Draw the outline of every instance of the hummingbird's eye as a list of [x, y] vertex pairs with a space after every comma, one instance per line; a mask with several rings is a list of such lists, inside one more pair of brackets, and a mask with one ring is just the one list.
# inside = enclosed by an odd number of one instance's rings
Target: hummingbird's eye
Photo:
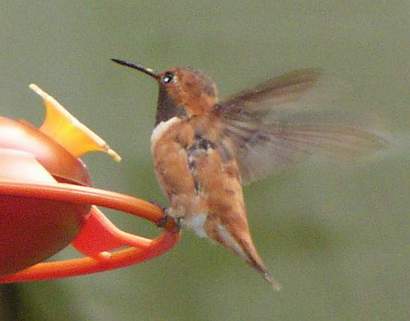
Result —
[[162, 78], [162, 82], [166, 84], [170, 83], [174, 78], [176, 76], [171, 72], [166, 72]]

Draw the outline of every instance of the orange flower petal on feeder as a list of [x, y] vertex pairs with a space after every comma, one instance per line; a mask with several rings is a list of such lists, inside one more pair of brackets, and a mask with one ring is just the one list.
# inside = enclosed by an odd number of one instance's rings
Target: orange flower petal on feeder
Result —
[[[98, 136], [71, 115], [52, 97], [35, 85], [29, 87], [42, 97], [46, 108], [46, 118], [39, 130], [30, 124], [0, 117], [0, 283], [61, 278], [109, 270], [145, 261], [164, 253], [174, 246], [179, 238], [179, 232], [173, 222], [167, 225], [160, 236], [152, 240], [122, 231], [109, 221], [95, 205], [119, 210], [148, 220], [156, 224], [161, 220], [163, 213], [158, 207], [133, 197], [89, 187], [89, 176], [85, 166], [78, 157], [90, 151], [104, 151], [118, 161], [120, 157]], [[56, 253], [70, 243], [79, 251], [89, 257], [62, 261], [34, 264]]]

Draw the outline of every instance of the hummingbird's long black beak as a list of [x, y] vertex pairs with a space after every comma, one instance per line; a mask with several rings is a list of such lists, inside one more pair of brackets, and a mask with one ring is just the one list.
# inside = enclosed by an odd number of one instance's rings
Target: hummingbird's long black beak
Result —
[[121, 60], [113, 58], [111, 60], [114, 62], [118, 63], [118, 64], [132, 68], [142, 72], [152, 77], [157, 80], [159, 79], [159, 75], [152, 70], [152, 69], [144, 67], [142, 65], [131, 63]]

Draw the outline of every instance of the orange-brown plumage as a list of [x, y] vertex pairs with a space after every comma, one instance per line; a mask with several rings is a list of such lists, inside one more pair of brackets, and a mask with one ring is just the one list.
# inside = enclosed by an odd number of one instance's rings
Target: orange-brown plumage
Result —
[[[170, 202], [170, 206], [167, 213], [174, 218], [182, 218], [184, 225], [193, 229], [198, 235], [218, 242], [238, 255], [263, 274], [264, 277], [277, 287], [257, 252], [250, 235], [241, 185], [241, 180], [238, 165], [233, 155], [233, 151], [227, 142], [220, 146], [217, 128], [218, 124], [216, 119], [212, 121], [207, 117], [203, 115], [179, 121], [172, 125], [158, 138], [152, 141], [152, 151], [155, 169], [158, 180]], [[195, 139], [198, 135], [216, 145], [206, 148], [190, 149], [195, 143]], [[196, 222], [197, 215], [205, 215], [206, 219], [202, 221]], [[226, 158], [226, 154], [232, 155]]]
[[305, 96], [317, 85], [319, 74], [316, 70], [300, 70], [270, 80], [252, 89], [244, 91], [223, 102], [218, 102], [216, 84], [203, 73], [187, 68], [173, 68], [158, 74], [148, 68], [118, 60], [114, 61], [141, 71], [156, 79], [159, 85], [159, 95], [155, 127], [151, 137], [151, 149], [157, 178], [170, 203], [167, 214], [193, 230], [200, 236], [216, 241], [240, 256], [265, 277], [277, 289], [279, 285], [272, 279], [254, 245], [250, 234], [242, 189], [242, 185], [269, 174], [275, 168], [290, 164], [302, 156], [321, 151], [334, 156], [340, 156], [374, 151], [386, 146], [386, 141], [379, 135], [355, 122], [347, 122], [336, 114], [303, 110]]
[[217, 101], [217, 89], [215, 83], [208, 77], [200, 71], [180, 67], [176, 67], [159, 74], [159, 77], [163, 77], [167, 73], [172, 73], [177, 81], [170, 83], [167, 87], [167, 94], [172, 98], [174, 102], [184, 107], [190, 115], [200, 115], [211, 111]]

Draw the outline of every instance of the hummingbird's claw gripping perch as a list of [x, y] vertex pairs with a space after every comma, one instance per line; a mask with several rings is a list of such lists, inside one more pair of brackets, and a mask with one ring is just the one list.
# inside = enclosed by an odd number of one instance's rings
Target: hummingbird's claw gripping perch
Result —
[[170, 225], [173, 225], [176, 231], [178, 231], [181, 229], [182, 225], [182, 218], [175, 218], [171, 216], [166, 212], [168, 212], [168, 208], [163, 208], [163, 213], [164, 213], [163, 217], [155, 224], [160, 228], [164, 228]]
[[171, 219], [169, 215], [165, 214], [156, 224], [159, 228], [163, 228], [169, 223], [170, 219]]
[[158, 202], [154, 200], [149, 200], [150, 203], [160, 208], [164, 214], [162, 218], [156, 223], [157, 226], [161, 228], [165, 228], [168, 224], [172, 224], [176, 226], [177, 230], [180, 230], [182, 226], [182, 219], [181, 217], [175, 218], [171, 216], [168, 214], [169, 208], [163, 206]]
[[167, 208], [163, 206], [157, 201], [153, 200], [149, 200], [149, 204], [150, 203], [158, 207], [165, 213]]

